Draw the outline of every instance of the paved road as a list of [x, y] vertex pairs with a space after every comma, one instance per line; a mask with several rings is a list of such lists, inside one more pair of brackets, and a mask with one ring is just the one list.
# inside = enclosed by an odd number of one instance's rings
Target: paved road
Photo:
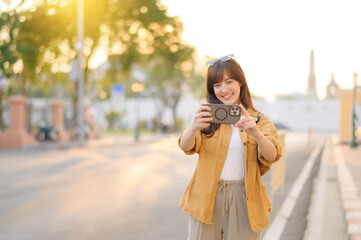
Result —
[[[150, 240], [161, 239], [182, 240], [186, 239], [187, 225], [188, 218], [176, 205], [192, 174], [196, 163], [196, 156], [185, 156], [177, 147], [175, 135], [149, 137], [142, 136], [140, 143], [134, 144], [133, 139], [128, 137], [115, 137], [89, 143], [87, 147], [77, 148], [46, 150], [2, 151], [0, 157], [0, 240], [42, 239], [63, 240], [101, 239]], [[284, 195], [276, 195], [273, 208], [271, 219], [282, 204], [282, 200], [287, 193], [300, 172], [310, 153], [307, 149], [307, 135], [303, 133], [288, 133], [286, 136], [287, 176]], [[269, 175], [264, 177], [266, 188], [269, 188]], [[297, 237], [287, 239], [302, 239], [302, 230]], [[302, 220], [303, 216], [296, 217]]]
[[[324, 135], [318, 134], [309, 135], [301, 132], [286, 132], [285, 146], [286, 164], [286, 173], [284, 187], [284, 192], [277, 191], [272, 204], [273, 207], [270, 213], [270, 221], [272, 221], [278, 213], [284, 201], [294, 184], [315, 147], [317, 145]], [[312, 193], [313, 179], [316, 176], [319, 165], [319, 157], [312, 170], [309, 179], [307, 179], [296, 202], [294, 209], [284, 229], [280, 238], [282, 240], [303, 240], [304, 232], [306, 228], [308, 211], [310, 203], [310, 198]], [[268, 193], [270, 194], [270, 177], [272, 173], [272, 170], [264, 176], [263, 180]]]

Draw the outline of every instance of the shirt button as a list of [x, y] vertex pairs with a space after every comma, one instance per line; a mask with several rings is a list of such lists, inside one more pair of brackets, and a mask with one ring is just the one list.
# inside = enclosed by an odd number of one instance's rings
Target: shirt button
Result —
[[244, 142], [244, 146], [246, 146], [246, 142]]

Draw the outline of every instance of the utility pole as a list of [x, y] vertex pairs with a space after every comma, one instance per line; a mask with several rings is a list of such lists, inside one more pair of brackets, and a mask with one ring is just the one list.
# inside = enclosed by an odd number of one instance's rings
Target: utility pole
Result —
[[83, 49], [84, 27], [84, 21], [83, 0], [78, 0], [77, 11], [77, 27], [78, 41], [76, 44], [76, 48], [78, 52], [78, 93], [77, 91], [78, 97], [78, 101], [77, 105], [78, 113], [77, 119], [78, 135], [78, 139], [82, 144], [84, 141], [84, 119], [83, 106], [84, 84], [84, 79], [83, 56]]

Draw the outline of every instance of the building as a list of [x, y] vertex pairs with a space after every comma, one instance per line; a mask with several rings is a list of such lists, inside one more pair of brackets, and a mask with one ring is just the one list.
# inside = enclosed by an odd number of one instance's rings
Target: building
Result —
[[319, 99], [317, 95], [316, 84], [315, 70], [314, 63], [314, 55], [313, 50], [311, 50], [310, 59], [310, 64], [308, 81], [306, 97], [308, 99], [314, 100], [318, 100]]
[[340, 89], [339, 88], [338, 84], [335, 82], [333, 74], [331, 74], [331, 77], [330, 82], [327, 86], [326, 93], [326, 99], [336, 99], [338, 97], [338, 93]]

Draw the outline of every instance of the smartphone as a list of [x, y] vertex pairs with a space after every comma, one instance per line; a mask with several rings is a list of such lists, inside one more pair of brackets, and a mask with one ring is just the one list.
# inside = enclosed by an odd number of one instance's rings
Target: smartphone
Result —
[[212, 123], [213, 123], [234, 124], [240, 120], [241, 113], [241, 109], [239, 105], [235, 105], [217, 104], [205, 104], [203, 105], [207, 106], [211, 108], [211, 112], [213, 119]]

